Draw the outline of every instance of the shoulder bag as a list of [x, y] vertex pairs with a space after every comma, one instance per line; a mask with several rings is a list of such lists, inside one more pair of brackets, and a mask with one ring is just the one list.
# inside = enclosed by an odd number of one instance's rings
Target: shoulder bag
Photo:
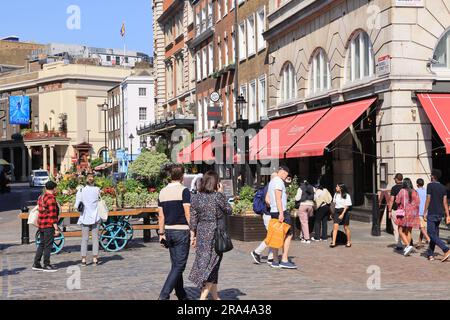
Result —
[[39, 227], [38, 223], [39, 215], [39, 202], [41, 201], [41, 197], [39, 197], [38, 201], [38, 205], [31, 210], [29, 214], [28, 223], [28, 225], [33, 225], [37, 227]]
[[403, 203], [403, 207], [401, 209], [397, 208], [396, 212], [395, 210], [396, 218], [403, 218], [405, 217], [406, 201], [406, 196], [404, 193], [403, 197], [404, 199]]
[[77, 209], [79, 213], [83, 214], [84, 212], [85, 206], [83, 202], [83, 195], [82, 193], [84, 188], [83, 188], [79, 191], [81, 196], [81, 200], [80, 202]]
[[107, 206], [105, 201], [103, 200], [101, 196], [100, 195], [100, 200], [98, 203], [98, 214], [102, 221], [105, 222], [108, 220], [109, 212], [109, 210]]
[[218, 255], [222, 255], [223, 254], [231, 251], [234, 247], [228, 233], [226, 229], [225, 222], [223, 217], [220, 219], [216, 217], [217, 221], [217, 227], [215, 231], [214, 239], [215, 243], [215, 250]]

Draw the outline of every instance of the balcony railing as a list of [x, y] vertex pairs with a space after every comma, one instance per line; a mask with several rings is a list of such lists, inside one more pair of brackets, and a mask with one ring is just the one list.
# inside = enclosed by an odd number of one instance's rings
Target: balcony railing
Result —
[[67, 133], [63, 132], [29, 132], [24, 134], [24, 140], [29, 140], [27, 141], [36, 140], [42, 140], [56, 138], [67, 138]]

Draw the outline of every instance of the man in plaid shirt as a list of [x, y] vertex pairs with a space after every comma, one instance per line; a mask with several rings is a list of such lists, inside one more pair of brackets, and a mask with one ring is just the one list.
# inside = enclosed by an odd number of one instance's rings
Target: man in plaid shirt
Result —
[[[33, 268], [34, 271], [54, 272], [58, 271], [50, 264], [50, 258], [54, 240], [54, 236], [59, 234], [58, 221], [59, 210], [54, 193], [57, 186], [55, 182], [49, 181], [45, 187], [45, 193], [38, 200], [39, 211], [38, 222], [40, 234], [40, 243], [36, 253]], [[41, 259], [44, 254], [44, 267], [41, 266]]]

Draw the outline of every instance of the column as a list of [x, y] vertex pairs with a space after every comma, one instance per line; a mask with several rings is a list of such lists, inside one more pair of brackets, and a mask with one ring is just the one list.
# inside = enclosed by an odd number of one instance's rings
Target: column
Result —
[[22, 168], [21, 181], [25, 182], [27, 180], [26, 165], [27, 164], [26, 157], [26, 147], [22, 148]]
[[32, 152], [32, 148], [30, 147], [26, 148], [28, 149], [28, 175], [31, 175], [32, 169], [33, 171], [32, 162], [33, 157]]
[[47, 146], [45, 145], [42, 146], [43, 150], [43, 170], [47, 170]]
[[[15, 168], [14, 150], [14, 148], [12, 147], [10, 147], [10, 164], [14, 165]], [[15, 172], [13, 172], [12, 179], [14, 183], [16, 179], [15, 178]]]
[[50, 176], [54, 176], [54, 168], [55, 170], [54, 164], [55, 166], [54, 161], [54, 155], [55, 147], [54, 145], [50, 145]]

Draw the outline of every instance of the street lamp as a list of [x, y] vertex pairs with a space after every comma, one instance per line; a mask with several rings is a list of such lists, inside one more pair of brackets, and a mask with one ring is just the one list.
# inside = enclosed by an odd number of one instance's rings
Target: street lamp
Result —
[[237, 97], [236, 106], [237, 104], [237, 118], [238, 120], [242, 120], [242, 112], [243, 106], [247, 103], [242, 93], [241, 95]]
[[130, 163], [133, 163], [133, 141], [135, 137], [134, 137], [132, 133], [129, 137], [130, 141]]
[[[247, 102], [242, 93], [236, 99], [236, 113], [237, 111], [236, 120], [236, 130], [242, 129], [244, 132], [248, 130], [248, 124], [249, 124], [248, 120], [242, 120], [242, 111], [244, 107]], [[234, 175], [234, 189], [236, 195], [239, 189], [237, 178], [240, 174], [242, 183], [246, 182], [245, 181], [243, 175], [245, 168], [245, 163], [243, 166], [242, 164], [238, 166], [235, 166]], [[249, 149], [249, 144], [248, 137], [244, 134], [245, 140], [245, 144], [244, 148], [243, 157], [244, 161], [246, 161], [246, 157]], [[239, 141], [235, 141], [236, 145], [236, 151], [239, 144]], [[239, 166], [239, 175], [237, 169]], [[242, 151], [241, 154], [242, 156]]]
[[104, 161], [106, 164], [107, 162], [108, 157], [108, 153], [107, 134], [107, 113], [109, 105], [107, 104], [106, 99], [104, 103], [104, 104], [100, 106], [100, 109], [103, 113], [104, 111], [104, 117], [105, 129], [104, 127], [105, 142]]

